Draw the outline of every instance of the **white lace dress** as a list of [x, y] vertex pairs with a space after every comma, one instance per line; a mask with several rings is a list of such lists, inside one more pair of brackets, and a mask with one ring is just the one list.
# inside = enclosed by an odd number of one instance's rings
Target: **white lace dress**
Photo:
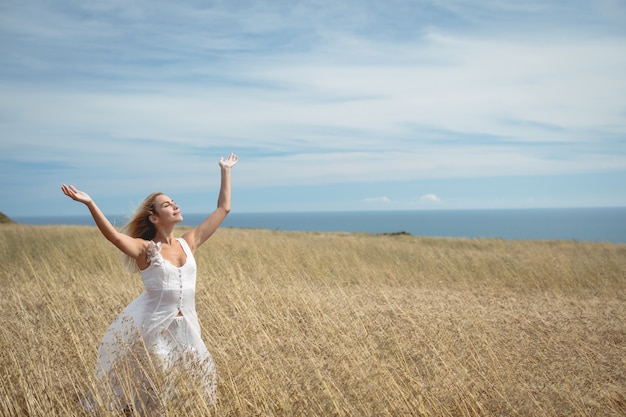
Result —
[[201, 331], [195, 307], [196, 263], [192, 253], [185, 239], [177, 238], [186, 253], [186, 263], [180, 267], [176, 267], [162, 257], [159, 244], [150, 241], [148, 253], [149, 266], [141, 274], [145, 291], [125, 308], [107, 330], [98, 349], [98, 365], [95, 372], [99, 381], [109, 388], [108, 393], [114, 397], [108, 399], [107, 408], [131, 407], [142, 414], [153, 415], [169, 401], [175, 400], [180, 383], [193, 384], [195, 393], [199, 393], [207, 403], [213, 403], [217, 381], [213, 360], [201, 338]]

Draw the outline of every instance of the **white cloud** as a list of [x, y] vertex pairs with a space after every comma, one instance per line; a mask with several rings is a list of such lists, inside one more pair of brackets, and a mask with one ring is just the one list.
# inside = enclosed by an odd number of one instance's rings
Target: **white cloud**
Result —
[[441, 203], [442, 201], [437, 195], [433, 194], [425, 194], [420, 197], [420, 201], [425, 202], [437, 203]]
[[386, 196], [379, 196], [381, 197], [376, 197], [366, 198], [362, 200], [364, 202], [369, 204], [376, 203], [382, 203], [387, 204], [391, 203], [391, 199]]

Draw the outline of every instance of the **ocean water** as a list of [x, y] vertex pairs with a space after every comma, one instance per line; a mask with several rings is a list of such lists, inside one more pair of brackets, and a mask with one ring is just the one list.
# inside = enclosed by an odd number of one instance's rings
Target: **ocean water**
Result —
[[[498, 238], [518, 240], [561, 240], [602, 241], [618, 243], [626, 243], [626, 208], [569, 208], [565, 209], [508, 209], [484, 210], [392, 211], [284, 213], [243, 213], [231, 212], [221, 227], [246, 228], [255, 228], [288, 231], [388, 233], [404, 232], [417, 236], [481, 238]], [[89, 215], [68, 217], [14, 217], [15, 222], [28, 224], [63, 224], [86, 225], [94, 224]], [[196, 226], [205, 218], [207, 214], [184, 214], [184, 225]], [[112, 223], [119, 226], [123, 225], [127, 219], [121, 216], [109, 216]]]

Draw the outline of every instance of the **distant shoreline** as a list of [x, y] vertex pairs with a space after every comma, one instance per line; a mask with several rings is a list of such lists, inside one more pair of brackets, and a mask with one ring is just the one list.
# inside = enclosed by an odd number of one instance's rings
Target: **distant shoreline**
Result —
[[[344, 212], [230, 213], [221, 227], [314, 232], [357, 232], [377, 234], [405, 233], [416, 236], [472, 238], [499, 238], [513, 240], [562, 240], [601, 241], [626, 244], [626, 208], [617, 207], [613, 208], [521, 209], [455, 210], [409, 211], [364, 211]], [[94, 225], [89, 215], [36, 217], [20, 216], [13, 218], [17, 223], [39, 225]], [[207, 214], [184, 214], [183, 226], [197, 226]], [[122, 226], [127, 222], [128, 216], [107, 216], [115, 226]]]

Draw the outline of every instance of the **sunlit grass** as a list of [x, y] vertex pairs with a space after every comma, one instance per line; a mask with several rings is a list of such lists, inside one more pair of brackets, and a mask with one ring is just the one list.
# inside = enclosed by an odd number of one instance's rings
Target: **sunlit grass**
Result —
[[[454, 416], [567, 416], [626, 415], [626, 245], [564, 241], [509, 241], [497, 239], [450, 239], [335, 233], [294, 233], [258, 230], [222, 229], [195, 255], [199, 266], [197, 304], [204, 339], [215, 360], [219, 379], [217, 404], [213, 408], [197, 396], [194, 387], [182, 381], [179, 388], [185, 400], [166, 415], [388, 416], [413, 415]], [[97, 386], [93, 374], [99, 340], [114, 317], [143, 290], [138, 276], [123, 271], [116, 249], [90, 227], [3, 225], [0, 229], [1, 282], [3, 290], [0, 336], [0, 415], [66, 416], [84, 414], [78, 400]]]

